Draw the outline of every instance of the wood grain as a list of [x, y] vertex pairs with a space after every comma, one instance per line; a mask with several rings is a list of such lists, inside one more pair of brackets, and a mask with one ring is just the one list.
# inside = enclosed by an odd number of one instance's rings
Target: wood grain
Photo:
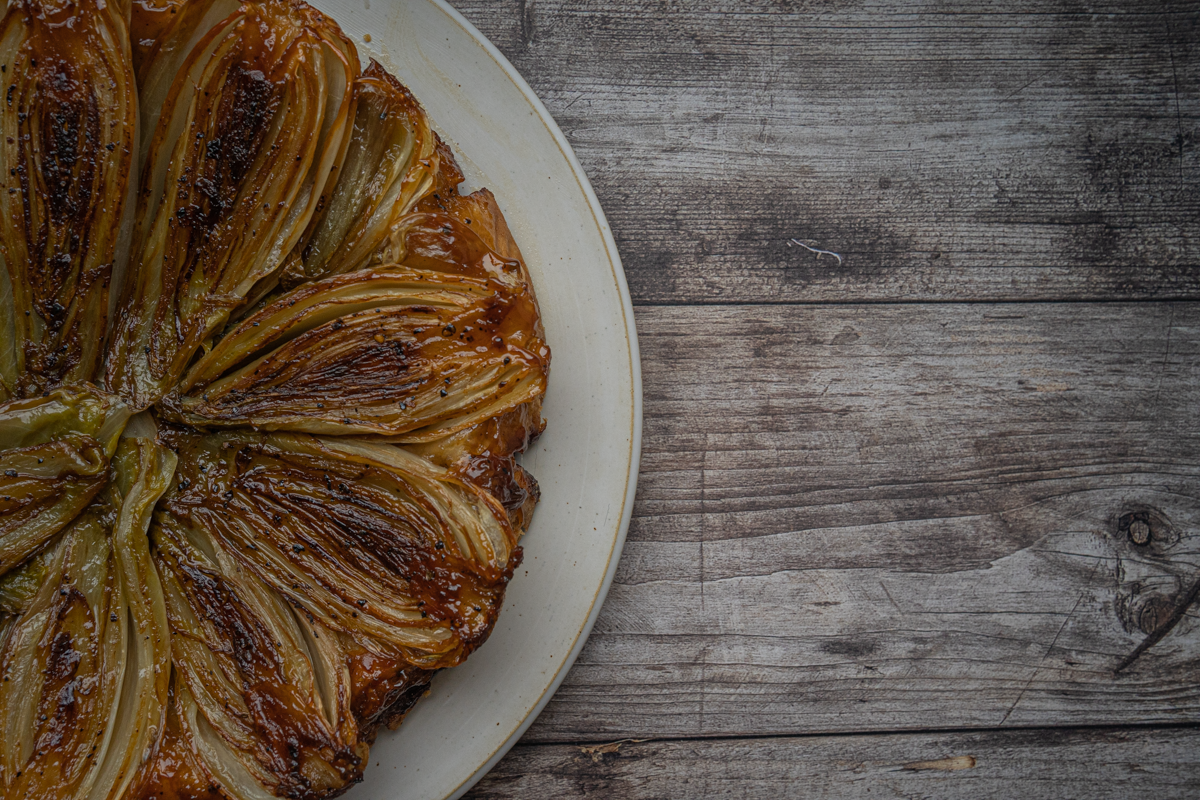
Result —
[[[1200, 721], [1200, 609], [1187, 609], [1159, 641], [1118, 676], [1113, 670], [1180, 607], [1200, 578], [1200, 436], [1194, 420], [1200, 397], [1200, 304], [1179, 303], [643, 308], [638, 313], [646, 407], [643, 464], [634, 521], [614, 585], [588, 645], [526, 741], [592, 741], [628, 737], [695, 737], [952, 728]], [[1128, 531], [1136, 518], [1152, 529], [1148, 545], [1134, 545]]]
[[[456, 0], [456, 6], [506, 53], [558, 120], [593, 182], [618, 241], [638, 314], [645, 390], [645, 435], [638, 501], [616, 581], [586, 648], [557, 694], [520, 744], [470, 797], [824, 797], [1196, 797], [1200, 684], [1200, 303], [1200, 223], [1200, 7], [1194, 2], [778, 0], [702, 3], [685, 0]], [[840, 254], [836, 258], [787, 244], [792, 239]]]
[[469, 800], [537, 800], [568, 797], [618, 797], [627, 800], [734, 797], [744, 800], [777, 800], [784, 797], [858, 798], [877, 797], [1007, 800], [1015, 796], [1030, 800], [1127, 800], [1131, 798], [1193, 798], [1200, 779], [1200, 764], [1194, 756], [1200, 747], [1200, 734], [1195, 730], [1084, 730], [813, 737], [722, 741], [628, 742], [599, 747], [559, 746], [519, 746], [469, 794]]
[[[635, 303], [706, 303], [1199, 298], [1200, 284], [1200, 10], [1189, 0], [1154, 2], [877, 2], [774, 0], [729, 3], [535, 0], [459, 1], [456, 6], [504, 51], [558, 120], [596, 187], [620, 247]], [[840, 262], [787, 245], [792, 237], [841, 254]]]

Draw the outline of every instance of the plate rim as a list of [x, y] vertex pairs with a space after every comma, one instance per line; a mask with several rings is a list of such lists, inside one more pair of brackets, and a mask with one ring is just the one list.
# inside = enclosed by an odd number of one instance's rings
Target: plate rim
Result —
[[613, 580], [626, 539], [631, 518], [639, 474], [642, 438], [643, 411], [640, 354], [632, 302], [620, 255], [602, 207], [586, 174], [565, 136], [550, 113], [526, 81], [496, 46], [446, 0], [428, 0], [464, 31], [505, 74], [527, 100], [565, 158], [585, 199], [604, 244], [605, 252], [619, 296], [629, 359], [631, 405], [632, 409], [628, 469], [622, 510], [603, 578], [594, 596], [586, 619], [578, 631], [570, 651], [527, 714], [505, 740], [491, 754], [489, 758], [447, 796], [445, 800], [458, 800], [492, 769], [519, 740], [540, 714], [558, 689], [583, 648], [597, 619]]

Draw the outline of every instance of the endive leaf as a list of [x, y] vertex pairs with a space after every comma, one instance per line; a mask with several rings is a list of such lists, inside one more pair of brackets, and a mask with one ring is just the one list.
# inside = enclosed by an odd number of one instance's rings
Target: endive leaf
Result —
[[18, 568], [11, 570], [0, 579], [0, 614], [9, 615], [18, 615], [24, 612], [47, 579], [48, 571], [54, 555], [54, 548], [47, 548], [36, 554]]
[[236, 800], [274, 800], [275, 794], [262, 786], [235, 750], [223, 740], [202, 712], [186, 681], [176, 673], [174, 698], [182, 729], [180, 739], [192, 751], [190, 760], [204, 775], [209, 786], [219, 786], [221, 790], [221, 800], [228, 796]]
[[493, 415], [539, 397], [544, 392], [549, 351], [542, 340], [530, 334], [537, 307], [490, 278], [382, 267], [329, 278], [296, 289], [243, 320], [197, 363], [182, 384], [185, 394], [170, 396], [163, 406], [169, 415], [192, 424], [255, 427], [335, 434], [385, 434], [406, 442], [428, 441], [477, 424]]
[[[345, 687], [327, 699], [329, 675], [321, 682], [316, 667], [344, 669], [332, 633], [315, 632], [302, 626], [285, 600], [229, 556], [221, 542], [169, 515], [162, 515], [154, 528], [157, 565], [162, 576], [171, 626], [179, 633], [173, 640], [174, 662], [181, 678], [185, 728], [205, 767], [238, 797], [320, 797], [358, 781], [368, 751], [365, 744], [357, 744], [357, 729], [345, 703], [338, 703], [337, 696], [349, 692]], [[326, 652], [315, 659], [309, 645], [322, 636], [335, 648], [332, 660]], [[187, 706], [194, 700], [198, 714]]]
[[[203, 22], [204, 15], [216, 0], [132, 0], [130, 11], [130, 38], [132, 54], [132, 62], [141, 95], [144, 101], [146, 80], [151, 70], [150, 65], [166, 42], [171, 49], [177, 49], [182, 41], [173, 37], [184, 36], [183, 41], [193, 36], [192, 45], [210, 30], [214, 23], [237, 10], [239, 2], [225, 8], [225, 13], [210, 19], [207, 26]], [[167, 77], [168, 83], [174, 76], [176, 70], [172, 70]], [[186, 57], [191, 47], [184, 48], [182, 57]]]
[[[133, 67], [136, 75], [149, 59], [150, 54], [178, 18], [178, 12], [190, 5], [189, 0], [134, 0], [131, 4], [130, 25], [130, 36]], [[142, 86], [140, 78], [137, 85]]]
[[442, 199], [458, 195], [458, 186], [466, 179], [456, 160], [452, 149], [435, 133], [435, 152], [437, 159], [431, 189], [417, 205], [413, 211], [422, 211], [443, 210]]
[[133, 248], [135, 269], [127, 282], [105, 376], [109, 386], [140, 410], [157, 401], [182, 374], [195, 352], [263, 282], [269, 283], [307, 227], [331, 172], [343, 159], [352, 105], [349, 87], [359, 70], [354, 48], [329, 19], [304, 4], [267, 0], [245, 4], [201, 39], [180, 66], [164, 102], [142, 175]]
[[40, 398], [11, 401], [0, 406], [0, 575], [17, 566], [67, 526], [102, 489], [109, 463], [130, 412], [117, 398], [89, 389], [57, 389]]
[[147, 777], [140, 773], [154, 753], [164, 731], [170, 675], [170, 640], [162, 591], [149, 551], [148, 530], [154, 505], [167, 488], [175, 468], [176, 455], [148, 438], [123, 438], [112, 463], [114, 480], [109, 486], [109, 504], [118, 510], [111, 534], [118, 581], [128, 613], [129, 641], [127, 661], [112, 742], [104, 757], [90, 795], [91, 800], [116, 800]]
[[504, 589], [519, 558], [515, 533], [499, 501], [427, 461], [394, 446], [289, 434], [258, 434], [239, 431], [224, 435], [169, 434], [180, 455], [179, 481], [165, 500], [170, 515], [209, 536], [246, 567], [322, 625], [349, 634], [377, 653], [403, 653], [411, 664], [428, 668], [454, 665], [486, 638], [495, 620]]
[[438, 160], [435, 136], [419, 103], [404, 86], [373, 60], [354, 86], [357, 109], [348, 149], [327, 205], [314, 219], [312, 229], [286, 279], [295, 282], [352, 271], [366, 265], [389, 235], [392, 223], [406, 215], [432, 187]]
[[0, 655], [0, 769], [7, 798], [86, 798], [94, 787], [100, 764], [112, 740], [127, 657], [126, 605], [113, 564], [112, 550], [107, 534], [103, 504], [80, 517], [63, 536], [55, 550], [44, 584], [27, 609], [13, 622]]
[[174, 79], [184, 62], [198, 43], [220, 23], [231, 24], [239, 18], [235, 14], [241, 6], [241, 0], [138, 0], [133, 3], [131, 17], [131, 39], [133, 47], [133, 62], [139, 94], [139, 117], [142, 134], [133, 177], [140, 176], [162, 111]]
[[4, 68], [3, 112], [0, 116], [0, 269], [0, 288], [0, 397], [35, 394], [57, 384], [90, 380], [99, 374], [109, 313], [109, 289], [115, 262], [123, 263], [127, 255], [120, 246], [129, 174], [136, 147], [136, 90], [129, 57], [126, 22], [117, 6], [94, 0], [72, 0], [62, 3], [21, 0], [11, 3], [0, 27], [0, 63]]

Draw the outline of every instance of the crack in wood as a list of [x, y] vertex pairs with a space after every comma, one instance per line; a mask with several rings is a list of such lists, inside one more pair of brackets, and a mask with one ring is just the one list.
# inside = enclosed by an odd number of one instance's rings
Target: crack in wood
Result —
[[1178, 73], [1172, 41], [1172, 31], [1167, 20], [1168, 13], [1164, 8], [1163, 15], [1164, 27], [1166, 31], [1166, 40], [1173, 82], [1175, 110], [1178, 134], [1179, 166], [1179, 187], [1182, 192], [1185, 184], [1184, 171], [1184, 151], [1185, 139], [1183, 130]]
[[598, 745], [581, 746], [580, 750], [584, 755], [588, 755], [595, 764], [602, 763], [604, 755], [615, 754], [619, 752], [621, 747], [626, 744], [639, 743], [643, 743], [652, 740], [648, 739], [629, 739], [627, 738], [606, 744]]
[[527, 47], [534, 41], [536, 34], [536, 26], [534, 14], [535, 4], [535, 0], [519, 0], [518, 11], [520, 26], [520, 37], [522, 45]]
[[1184, 617], [1189, 609], [1200, 596], [1200, 579], [1197, 579], [1187, 593], [1177, 605], [1174, 611], [1133, 651], [1113, 670], [1114, 674], [1119, 674], [1130, 666], [1148, 650], [1163, 639]]
[[[1072, 609], [1067, 615], [1030, 677], [1021, 690], [1017, 697], [1001, 719], [997, 727], [1003, 726], [1006, 721], [1025, 695], [1028, 689], [1036, 678], [1042, 667], [1057, 643], [1063, 631], [1083, 600], [1085, 593], [1081, 593]], [[1092, 573], [1094, 577], [1095, 567]]]

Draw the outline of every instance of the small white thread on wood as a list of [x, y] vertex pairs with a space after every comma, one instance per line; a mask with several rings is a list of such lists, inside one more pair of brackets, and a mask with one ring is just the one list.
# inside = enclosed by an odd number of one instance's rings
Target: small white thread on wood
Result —
[[794, 238], [788, 241], [788, 246], [797, 245], [805, 249], [818, 255], [818, 259], [822, 255], [830, 255], [837, 259], [839, 266], [842, 264], [843, 259], [838, 253], [827, 250], [814, 247]]

